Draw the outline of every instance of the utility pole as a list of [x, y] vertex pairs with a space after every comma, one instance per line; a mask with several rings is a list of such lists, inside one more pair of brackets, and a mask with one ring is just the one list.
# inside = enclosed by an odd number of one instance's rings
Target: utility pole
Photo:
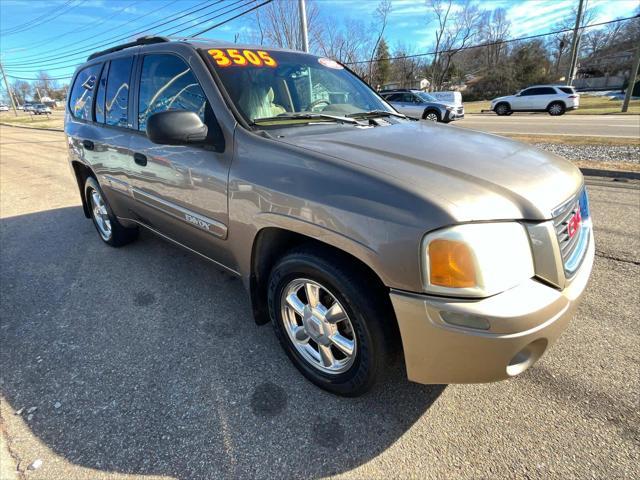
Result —
[[573, 81], [575, 74], [576, 66], [578, 57], [580, 37], [580, 28], [582, 20], [584, 0], [579, 0], [578, 10], [577, 11], [576, 20], [573, 32], [572, 44], [570, 62], [570, 66], [567, 75], [566, 81], [566, 85], [571, 85]]
[[36, 92], [38, 96], [40, 103], [42, 103], [42, 98], [38, 88], [36, 86]]
[[300, 28], [303, 50], [308, 53], [309, 51], [308, 30], [307, 26], [307, 22], [306, 7], [305, 0], [298, 0], [299, 6]]
[[636, 49], [636, 51], [632, 67], [629, 78], [629, 80], [625, 97], [622, 107], [622, 112], [627, 112], [632, 95], [632, 94], [636, 81], [638, 69], [640, 65], [640, 44]]
[[0, 71], [4, 80], [5, 86], [12, 105], [13, 110], [16, 117], [18, 116], [14, 99], [8, 82], [1, 61], [0, 64]]

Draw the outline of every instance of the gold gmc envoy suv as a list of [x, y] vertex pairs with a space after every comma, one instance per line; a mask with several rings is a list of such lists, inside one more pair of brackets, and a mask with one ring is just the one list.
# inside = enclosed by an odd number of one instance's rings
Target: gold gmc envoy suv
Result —
[[207, 259], [241, 279], [249, 292], [256, 323], [270, 323], [290, 360], [312, 383], [337, 394], [354, 396], [366, 392], [401, 351], [409, 381], [443, 384], [497, 381], [518, 375], [533, 365], [564, 331], [586, 287], [594, 259], [594, 239], [583, 177], [577, 168], [564, 159], [512, 140], [460, 128], [413, 120], [397, 112], [349, 69], [334, 60], [293, 51], [210, 41], [176, 41], [161, 37], [147, 37], [94, 54], [75, 72], [65, 120], [71, 168], [79, 187], [84, 211], [105, 243], [117, 248], [134, 240], [142, 227]]

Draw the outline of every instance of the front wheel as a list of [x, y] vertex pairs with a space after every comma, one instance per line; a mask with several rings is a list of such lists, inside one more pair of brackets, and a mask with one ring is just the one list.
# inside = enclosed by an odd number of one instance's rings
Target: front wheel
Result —
[[384, 314], [388, 311], [379, 298], [385, 292], [372, 292], [372, 283], [356, 269], [344, 262], [336, 262], [312, 250], [300, 250], [288, 254], [277, 263], [271, 274], [269, 284], [269, 311], [276, 335], [289, 358], [305, 377], [318, 386], [335, 394], [347, 396], [358, 396], [370, 390], [390, 357], [391, 323], [394, 318]]
[[506, 116], [511, 115], [512, 112], [509, 105], [506, 103], [499, 103], [495, 108], [495, 113], [500, 116]]
[[440, 121], [440, 117], [439, 113], [435, 110], [428, 110], [423, 114], [423, 119], [434, 122], [438, 122]]

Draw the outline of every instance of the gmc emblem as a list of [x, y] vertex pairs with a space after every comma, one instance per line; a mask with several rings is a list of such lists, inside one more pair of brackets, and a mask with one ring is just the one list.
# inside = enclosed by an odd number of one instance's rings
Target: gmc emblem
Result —
[[582, 219], [580, 209], [578, 209], [575, 213], [569, 220], [567, 224], [567, 231], [569, 238], [572, 238], [579, 230], [581, 226]]

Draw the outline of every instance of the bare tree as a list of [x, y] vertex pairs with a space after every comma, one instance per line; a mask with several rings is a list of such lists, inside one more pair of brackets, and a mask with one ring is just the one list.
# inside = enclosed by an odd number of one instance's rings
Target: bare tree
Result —
[[383, 37], [388, 21], [388, 17], [392, 7], [391, 0], [382, 0], [377, 7], [374, 15], [377, 21], [378, 27], [378, 32], [377, 37], [372, 48], [369, 60], [368, 81], [370, 82], [373, 77], [374, 63], [374, 58], [380, 42]]
[[[276, 0], [255, 11], [255, 19], [257, 28], [258, 44], [298, 50], [304, 50], [300, 33], [300, 21], [298, 3], [291, 0]], [[322, 34], [322, 24], [319, 17], [319, 10], [316, 2], [309, 2], [306, 9], [308, 20], [310, 51], [317, 51], [319, 40]]]
[[480, 22], [479, 40], [483, 43], [491, 44], [482, 48], [485, 59], [485, 66], [488, 68], [494, 68], [502, 59], [507, 50], [507, 45], [498, 43], [508, 38], [511, 24], [507, 18], [507, 11], [501, 7], [492, 11], [488, 11], [482, 12], [482, 16]]
[[361, 62], [367, 57], [369, 40], [368, 31], [363, 21], [348, 19], [341, 23], [336, 19], [331, 18], [327, 22], [333, 26], [322, 30], [322, 34], [318, 39], [318, 47], [317, 52], [321, 55], [335, 59], [342, 63], [351, 64], [350, 66], [359, 76], [365, 76], [368, 70], [368, 66], [366, 62], [353, 64], [353, 62]]
[[452, 66], [452, 60], [460, 51], [475, 41], [480, 35], [483, 13], [477, 6], [469, 1], [459, 5], [459, 9], [454, 12], [451, 11], [451, 0], [427, 0], [438, 23], [436, 31], [436, 45], [434, 58], [431, 67], [431, 90], [441, 89]]
[[426, 2], [428, 7], [432, 10], [438, 24], [434, 33], [435, 35], [435, 42], [434, 53], [431, 65], [431, 82], [430, 90], [433, 91], [433, 87], [438, 70], [437, 66], [440, 59], [440, 48], [443, 36], [444, 36], [447, 28], [449, 16], [451, 12], [452, 4], [452, 0], [427, 0]]
[[22, 80], [15, 80], [12, 85], [11, 89], [14, 95], [17, 99], [20, 104], [24, 104], [27, 98], [27, 97], [31, 97], [32, 93], [32, 87], [30, 83], [26, 81]]

